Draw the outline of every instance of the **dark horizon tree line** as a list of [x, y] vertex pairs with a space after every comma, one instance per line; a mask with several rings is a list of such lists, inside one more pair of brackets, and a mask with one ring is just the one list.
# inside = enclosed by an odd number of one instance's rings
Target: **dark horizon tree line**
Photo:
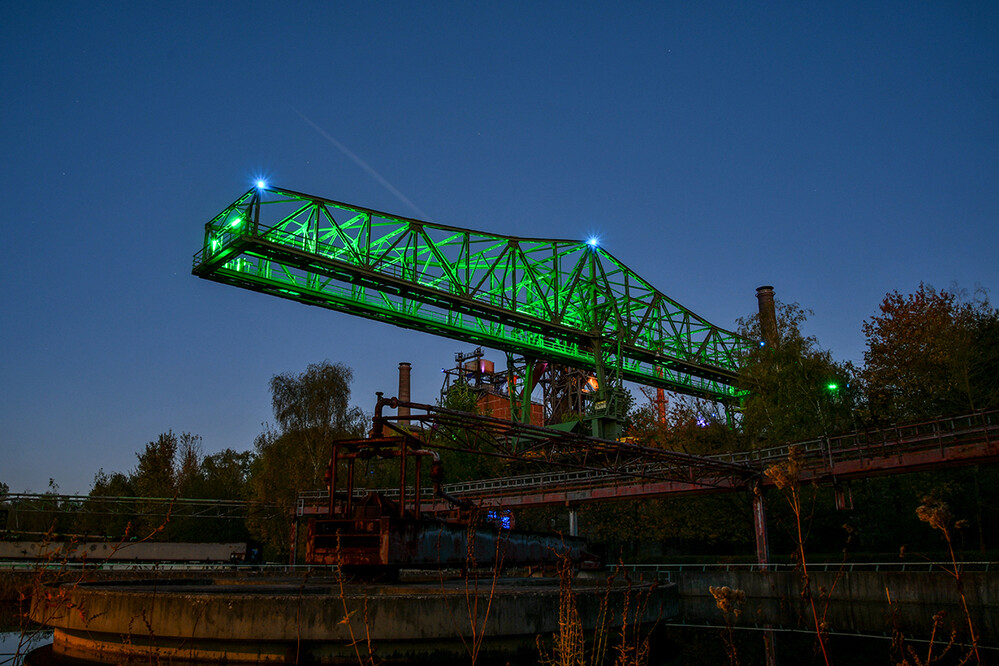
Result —
[[[703, 454], [764, 447], [882, 424], [999, 407], [999, 314], [981, 290], [971, 296], [922, 284], [913, 294], [888, 293], [876, 314], [862, 324], [867, 344], [862, 368], [835, 361], [816, 339], [801, 332], [810, 312], [795, 304], [777, 303], [778, 342], [752, 350], [742, 363], [739, 383], [745, 390], [737, 429], [704, 423], [703, 414], [688, 403], [675, 404], [665, 425], [659, 422], [652, 406], [637, 407], [631, 413], [632, 435], [657, 446]], [[166, 431], [137, 453], [137, 466], [128, 473], [98, 471], [89, 495], [143, 498], [190, 498], [235, 499], [294, 507], [299, 491], [322, 488], [331, 438], [362, 435], [366, 426], [363, 411], [350, 405], [351, 368], [326, 361], [309, 365], [304, 372], [275, 374], [270, 383], [275, 426], [266, 425], [249, 451], [227, 449], [206, 455], [199, 435]], [[747, 513], [744, 500], [665, 500], [588, 509], [591, 536], [612, 543], [640, 530], [675, 544], [694, 544], [702, 548], [745, 540], [738, 529]], [[251, 518], [243, 525], [234, 521], [174, 520], [162, 525], [134, 516], [123, 515], [110, 520], [86, 515], [73, 528], [82, 533], [114, 535], [160, 529], [160, 537], [182, 540], [258, 538], [280, 551], [289, 547], [290, 520]], [[978, 508], [983, 504], [981, 470], [969, 480], [960, 473], [921, 478], [913, 483], [959, 502], [961, 494], [976, 496]], [[891, 503], [908, 492], [902, 478], [861, 485], [869, 503], [895, 510]], [[450, 457], [451, 479], [503, 473], [503, 467]], [[757, 314], [738, 320], [738, 331], [747, 338], [762, 338]], [[392, 481], [386, 471], [374, 465], [367, 471], [370, 481]], [[544, 527], [544, 512], [538, 512], [538, 525]]]

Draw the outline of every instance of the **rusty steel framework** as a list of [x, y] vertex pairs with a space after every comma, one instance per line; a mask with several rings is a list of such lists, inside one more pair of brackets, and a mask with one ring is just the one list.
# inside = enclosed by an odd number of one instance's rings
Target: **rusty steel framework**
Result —
[[[704, 456], [699, 456], [618, 441], [602, 440], [574, 433], [381, 397], [380, 393], [373, 420], [375, 437], [382, 437], [387, 429], [396, 438], [410, 438], [421, 447], [491, 456], [509, 460], [543, 464], [563, 471], [484, 480], [442, 486], [436, 480], [434, 494], [407, 491], [403, 482], [395, 496], [412, 499], [419, 512], [436, 513], [451, 511], [458, 502], [472, 503], [481, 509], [509, 509], [549, 505], [571, 506], [593, 501], [632, 499], [677, 494], [752, 491], [754, 526], [758, 563], [769, 562], [764, 496], [772, 481], [765, 476], [765, 469], [787, 461], [793, 450], [800, 463], [799, 483], [828, 483], [836, 492], [837, 505], [843, 509], [849, 502], [848, 480], [951, 466], [999, 462], [999, 410], [982, 412], [781, 445], [769, 449]], [[307, 508], [304, 497], [300, 499], [300, 514], [317, 516], [328, 511], [316, 511], [315, 496]], [[405, 426], [398, 415], [385, 414], [385, 409], [409, 408]]]
[[[795, 451], [801, 466], [799, 483], [829, 484], [835, 489], [854, 479], [966, 465], [999, 463], [999, 409], [963, 415], [857, 431], [840, 435], [790, 443], [764, 449], [711, 455], [711, 460], [745, 465], [761, 473], [768, 467], [787, 461], [791, 451]], [[550, 472], [449, 484], [444, 487], [450, 494], [488, 506], [521, 507], [683, 494], [739, 490], [747, 487], [728, 478], [713, 484], [694, 484], [679, 480], [650, 481], [630, 478], [605, 469], [567, 472]], [[764, 476], [758, 476], [762, 489], [772, 485]]]
[[[835, 484], [861, 478], [949, 467], [999, 462], [999, 409], [859, 431], [834, 436], [789, 443], [763, 449], [700, 456], [650, 449], [658, 458], [646, 457], [649, 448], [621, 442], [605, 443], [621, 450], [622, 464], [616, 467], [587, 464], [555, 455], [541, 460], [566, 469], [448, 484], [442, 488], [451, 495], [487, 506], [521, 507], [694, 493], [707, 493], [745, 489], [759, 482], [763, 488], [772, 484], [762, 473], [770, 466], [786, 462], [793, 449], [801, 464], [799, 482]], [[538, 439], [546, 429], [524, 428], [515, 423], [510, 431], [494, 419], [446, 412], [439, 422], [458, 429], [465, 415], [477, 430], [475, 442], [487, 445], [493, 440], [484, 432], [489, 425], [499, 425], [498, 433], [533, 430]], [[511, 452], [492, 454], [507, 458], [539, 462], [537, 457]], [[696, 463], [700, 471], [676, 474], [675, 466]], [[550, 432], [552, 441], [573, 440], [570, 433]], [[432, 408], [420, 417], [435, 427], [432, 414], [447, 411]], [[474, 451], [471, 447], [439, 447], [462, 451]], [[585, 445], [592, 438], [581, 437]]]
[[[606, 470], [623, 477], [648, 481], [672, 480], [704, 485], [748, 483], [758, 475], [753, 466], [641, 446], [633, 443], [587, 437], [571, 432], [385, 397], [379, 392], [371, 430], [366, 438], [336, 440], [331, 443], [324, 516], [314, 512], [307, 523], [307, 564], [345, 566], [360, 572], [391, 573], [401, 567], [464, 566], [470, 561], [493, 566], [554, 563], [561, 553], [582, 564], [595, 562], [581, 539], [500, 529], [482, 524], [481, 507], [450, 494], [443, 489], [444, 470], [438, 451], [448, 450], [580, 470]], [[374, 458], [389, 459], [398, 462], [398, 486], [393, 494], [370, 490], [358, 498], [355, 488], [355, 462]], [[425, 497], [422, 462], [430, 461], [431, 497]], [[407, 476], [410, 466], [413, 470], [412, 484]], [[432, 511], [424, 513], [426, 500]]]
[[[453, 497], [442, 489], [444, 470], [439, 454], [426, 446], [419, 433], [410, 430], [408, 415], [405, 409], [422, 406], [379, 396], [373, 427], [368, 437], [333, 441], [326, 476], [328, 494], [325, 516], [312, 516], [307, 523], [306, 564], [345, 567], [355, 573], [381, 576], [392, 575], [402, 567], [460, 567], [464, 568], [554, 564], [565, 556], [579, 564], [597, 565], [597, 559], [587, 551], [585, 541], [577, 538], [512, 530], [494, 512], [491, 516], [470, 502]], [[354, 491], [355, 463], [373, 458], [389, 459], [398, 462], [398, 486], [395, 499], [380, 491], [371, 491], [357, 498]], [[449, 510], [425, 516], [422, 510], [424, 490], [422, 474], [424, 460], [429, 460], [433, 499], [447, 504]], [[398, 409], [394, 424], [380, 414], [386, 405]], [[407, 478], [410, 459], [415, 463], [412, 487]], [[340, 476], [345, 480], [345, 491], [340, 491]], [[387, 425], [396, 434], [386, 434]]]
[[[642, 483], [673, 483], [699, 487], [752, 487], [759, 484], [760, 470], [757, 466], [639, 445], [632, 442], [588, 437], [571, 430], [551, 428], [389, 398], [379, 393], [368, 438], [333, 441], [327, 476], [328, 494], [325, 516], [313, 514], [307, 525], [307, 564], [346, 566], [365, 573], [390, 574], [405, 566], [458, 566], [465, 562], [521, 564], [551, 564], [561, 551], [582, 564], [595, 562], [582, 541], [560, 536], [497, 531], [478, 527], [477, 516], [482, 506], [452, 496], [442, 489], [444, 473], [437, 450], [447, 450], [577, 470], [598, 471]], [[373, 457], [392, 458], [399, 462], [399, 482], [395, 500], [374, 490], [357, 499], [354, 490], [354, 461]], [[768, 550], [761, 495], [755, 495], [758, 559], [766, 563]], [[422, 459], [430, 458], [434, 516], [423, 516]], [[413, 488], [407, 486], [407, 458], [415, 459]], [[338, 480], [342, 467], [346, 467], [346, 490], [340, 494]], [[397, 411], [387, 415], [385, 408]]]
[[[379, 392], [373, 422], [373, 432], [383, 432], [386, 428], [400, 435], [433, 438], [434, 443], [424, 445], [436, 449], [490, 456], [515, 461], [523, 461], [569, 469], [597, 471], [625, 478], [656, 480], [672, 480], [706, 486], [725, 486], [749, 483], [760, 476], [761, 468], [749, 462], [735, 462], [641, 445], [631, 442], [596, 438], [569, 431], [521, 423], [434, 406], [385, 398]], [[385, 408], [408, 408], [408, 427], [401, 424], [399, 415], [385, 414]], [[411, 424], [419, 424], [420, 432], [415, 435]]]
[[[595, 373], [566, 365], [540, 360], [532, 362], [507, 354], [507, 369], [496, 368], [493, 362], [484, 358], [484, 350], [480, 346], [470, 353], [455, 353], [456, 367], [443, 370], [445, 377], [440, 396], [443, 401], [454, 386], [464, 386], [480, 397], [488, 393], [506, 401], [512, 419], [527, 423], [534, 423], [533, 412], [525, 413], [533, 405], [535, 389], [541, 387], [542, 422], [535, 425], [554, 425], [584, 420], [590, 405], [597, 392], [598, 384]], [[528, 377], [532, 384], [524, 385]]]

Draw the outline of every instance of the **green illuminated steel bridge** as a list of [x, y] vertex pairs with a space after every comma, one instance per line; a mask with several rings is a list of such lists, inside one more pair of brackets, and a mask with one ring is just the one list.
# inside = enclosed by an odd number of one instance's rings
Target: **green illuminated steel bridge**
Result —
[[723, 401], [734, 397], [738, 362], [755, 342], [715, 326], [675, 302], [596, 244], [579, 241], [512, 237], [416, 220], [275, 187], [252, 188], [205, 225], [204, 246], [194, 257], [193, 274], [212, 280], [500, 350], [534, 360], [541, 360], [596, 372], [601, 386], [627, 380], [676, 392]]

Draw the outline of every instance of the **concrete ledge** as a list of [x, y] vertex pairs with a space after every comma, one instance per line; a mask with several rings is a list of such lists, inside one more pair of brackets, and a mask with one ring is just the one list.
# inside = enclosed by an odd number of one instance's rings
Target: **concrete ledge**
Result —
[[[220, 578], [212, 580], [82, 584], [50, 588], [32, 602], [32, 619], [55, 628], [53, 652], [58, 656], [110, 663], [153, 654], [176, 661], [245, 663], [303, 661], [358, 663], [355, 647], [364, 658], [370, 645], [380, 659], [405, 659], [464, 654], [476, 619], [476, 631], [485, 634], [484, 652], [514, 653], [519, 646], [534, 650], [535, 637], [558, 631], [559, 591], [557, 579], [501, 579], [491, 591], [492, 579], [465, 582], [461, 580], [386, 585], [349, 583], [342, 587], [332, 579], [239, 581]], [[675, 617], [678, 606], [675, 586], [614, 585], [607, 596], [611, 609], [621, 609], [639, 593], [650, 597], [643, 616], [630, 618], [630, 622], [646, 622]], [[605, 581], [574, 582], [583, 630], [593, 630], [606, 589]]]
[[[932, 632], [934, 613], [945, 610], [948, 627], [955, 622], [959, 629], [964, 625], [964, 615], [955, 579], [945, 572], [845, 571], [837, 578], [837, 572], [820, 571], [810, 574], [810, 587], [820, 611], [825, 611], [831, 630], [889, 635], [896, 628], [909, 635], [920, 636]], [[676, 576], [683, 620], [690, 622], [724, 620], [709, 592], [710, 587], [728, 587], [743, 590], [746, 598], [741, 616], [733, 619], [736, 625], [772, 625], [776, 627], [809, 626], [810, 615], [801, 596], [801, 575], [794, 571], [763, 572], [748, 570], [734, 571], [683, 572]], [[982, 645], [999, 645], [999, 572], [968, 572], [963, 574], [965, 595], [977, 635]], [[821, 590], [830, 591], [828, 609], [818, 600]], [[888, 604], [888, 593], [893, 605]]]

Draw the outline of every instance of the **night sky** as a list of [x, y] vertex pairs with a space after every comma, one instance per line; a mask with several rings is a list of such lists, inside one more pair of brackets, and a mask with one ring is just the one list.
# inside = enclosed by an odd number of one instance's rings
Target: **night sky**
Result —
[[167, 429], [203, 435], [205, 452], [248, 448], [271, 416], [268, 378], [327, 358], [354, 368], [353, 402], [370, 412], [378, 389], [394, 395], [398, 361], [413, 362], [413, 400], [434, 402], [454, 354], [471, 346], [206, 281], [190, 274], [205, 222], [246, 191], [259, 175], [276, 185], [402, 215], [510, 235], [583, 239], [596, 234], [604, 248], [675, 300], [725, 329], [756, 309], [755, 287], [773, 284], [778, 298], [815, 310], [805, 329], [839, 360], [863, 360], [862, 324], [891, 289], [911, 294], [922, 280], [939, 288], [989, 289], [999, 299], [999, 2], [982, 1], [932, 3], [484, 2], [162, 3], [0, 3], [0, 191], [2, 195], [0, 477], [14, 491], [45, 491], [52, 477], [63, 492], [87, 492], [98, 470], [127, 472], [136, 466], [135, 452]]

